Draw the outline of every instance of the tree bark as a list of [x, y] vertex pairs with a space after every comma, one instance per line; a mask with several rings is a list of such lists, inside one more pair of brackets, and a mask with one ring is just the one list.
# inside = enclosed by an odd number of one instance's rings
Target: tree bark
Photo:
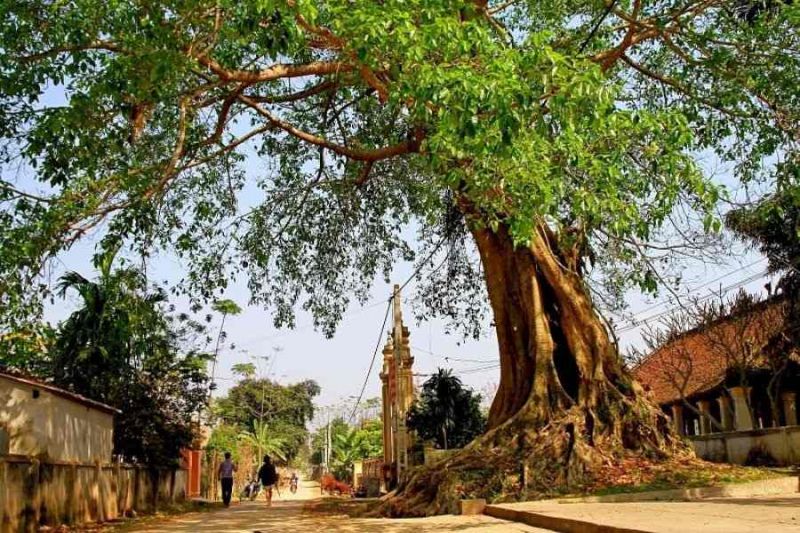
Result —
[[[590, 485], [603, 468], [621, 464], [624, 457], [636, 456], [659, 462], [678, 452], [692, 454], [673, 433], [667, 417], [645, 398], [642, 390], [623, 367], [619, 355], [591, 301], [579, 271], [579, 256], [574, 250], [562, 250], [554, 233], [541, 223], [527, 245], [516, 246], [508, 229], [502, 225], [494, 229], [474, 226], [471, 230], [481, 257], [499, 345], [501, 373], [497, 394], [490, 409], [487, 433], [441, 463], [411, 471], [400, 483], [396, 497], [387, 499], [377, 513], [388, 515], [424, 515], [455, 511], [460, 497], [493, 497], [506, 490], [510, 476], [524, 480], [516, 489], [519, 495]], [[519, 474], [526, 471], [535, 473], [529, 476]]]
[[516, 247], [507, 229], [501, 226], [497, 230], [479, 229], [472, 231], [482, 259], [490, 302], [493, 309], [501, 362], [501, 375], [498, 391], [489, 413], [489, 428], [496, 428], [525, 408], [539, 422], [545, 422], [555, 414], [576, 406], [595, 411], [609, 394], [634, 400], [636, 396], [631, 378], [623, 370], [617, 352], [593, 306], [578, 271], [575, 257], [557, 251], [556, 236], [545, 227], [540, 226], [530, 245]]

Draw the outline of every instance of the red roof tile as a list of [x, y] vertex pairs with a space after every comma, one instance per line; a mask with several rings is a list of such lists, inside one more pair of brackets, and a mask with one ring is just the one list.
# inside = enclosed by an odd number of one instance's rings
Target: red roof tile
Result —
[[756, 368], [764, 365], [759, 351], [768, 338], [780, 331], [784, 324], [783, 315], [784, 303], [783, 299], [773, 299], [761, 306], [746, 318], [726, 317], [712, 325], [699, 330], [692, 330], [653, 352], [633, 369], [633, 375], [649, 392], [653, 400], [659, 404], [664, 404], [707, 391], [722, 383], [728, 369], [741, 365], [750, 368]]

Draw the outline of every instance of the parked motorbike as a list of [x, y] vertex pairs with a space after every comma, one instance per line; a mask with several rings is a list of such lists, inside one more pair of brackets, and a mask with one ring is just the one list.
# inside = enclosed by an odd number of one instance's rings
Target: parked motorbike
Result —
[[261, 483], [257, 480], [251, 480], [246, 484], [244, 488], [241, 492], [239, 496], [240, 502], [248, 498], [250, 501], [254, 501], [260, 492], [261, 488]]

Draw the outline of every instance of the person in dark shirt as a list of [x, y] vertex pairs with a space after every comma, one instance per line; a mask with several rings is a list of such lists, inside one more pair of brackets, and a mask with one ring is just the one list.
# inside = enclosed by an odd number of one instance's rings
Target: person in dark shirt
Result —
[[268, 506], [271, 506], [272, 498], [272, 491], [274, 486], [278, 480], [277, 471], [269, 456], [270, 455], [265, 455], [261, 466], [258, 473], [258, 476], [265, 491], [265, 495]]

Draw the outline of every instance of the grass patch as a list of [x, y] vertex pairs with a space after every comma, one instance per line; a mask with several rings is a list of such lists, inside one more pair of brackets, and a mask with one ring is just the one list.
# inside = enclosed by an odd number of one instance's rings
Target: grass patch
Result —
[[787, 476], [789, 472], [766, 468], [713, 463], [697, 459], [684, 459], [674, 461], [653, 463], [639, 459], [632, 459], [610, 467], [604, 470], [593, 485], [587, 486], [576, 494], [570, 494], [577, 496], [600, 496], [604, 495], [706, 487], [753, 482]]

